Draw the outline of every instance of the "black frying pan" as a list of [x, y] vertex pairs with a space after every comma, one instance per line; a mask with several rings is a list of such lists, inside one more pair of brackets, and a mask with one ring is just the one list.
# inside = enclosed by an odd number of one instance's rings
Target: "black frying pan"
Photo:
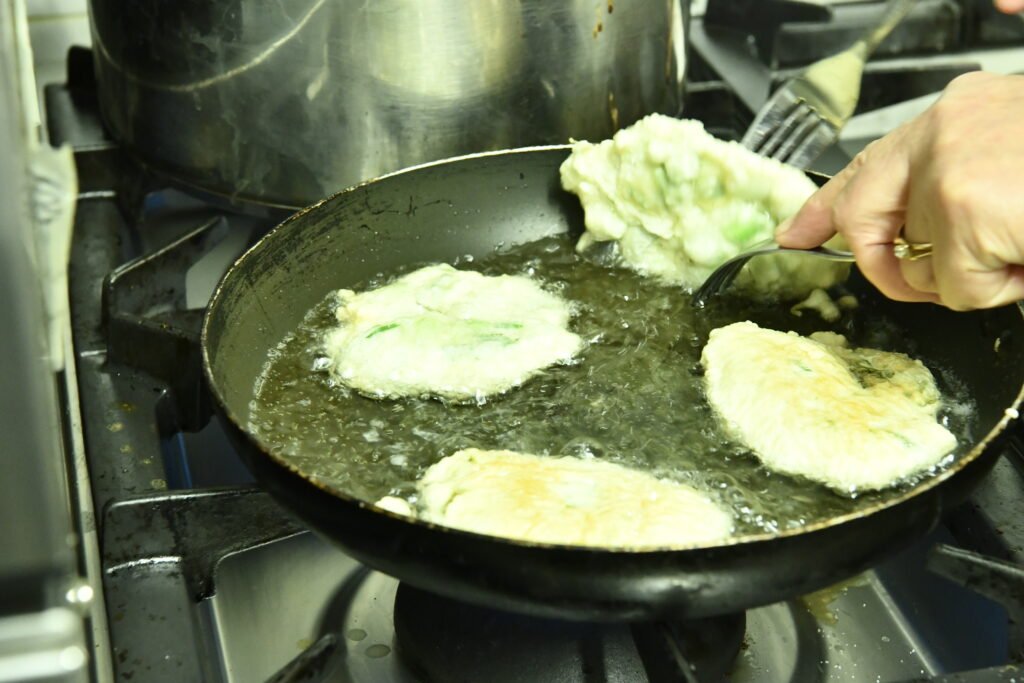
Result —
[[411, 169], [344, 191], [289, 218], [236, 262], [217, 289], [207, 311], [202, 336], [205, 371], [225, 425], [261, 485], [316, 530], [362, 562], [419, 587], [463, 600], [540, 615], [599, 620], [645, 619], [667, 614], [694, 617], [737, 611], [815, 590], [865, 569], [929, 531], [947, 508], [961, 500], [993, 464], [1022, 396], [1024, 380], [1024, 319], [1018, 307], [959, 314], [931, 305], [890, 303], [862, 281], [857, 284], [861, 316], [882, 315], [899, 320], [903, 333], [914, 341], [914, 353], [932, 366], [948, 366], [965, 384], [977, 403], [979, 440], [954, 466], [901, 495], [860, 512], [773, 535], [736, 537], [721, 545], [680, 550], [624, 551], [532, 544], [454, 530], [400, 517], [344, 494], [320, 488], [288, 462], [268, 452], [246, 429], [249, 402], [267, 354], [328, 292], [410, 263], [450, 261], [463, 255], [485, 256], [499, 246], [582, 231], [582, 214], [576, 198], [560, 190], [558, 168], [567, 155], [567, 146], [474, 155]]

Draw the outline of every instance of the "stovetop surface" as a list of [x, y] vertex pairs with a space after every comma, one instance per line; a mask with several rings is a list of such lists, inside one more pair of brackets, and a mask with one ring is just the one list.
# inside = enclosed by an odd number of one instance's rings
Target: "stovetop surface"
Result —
[[[744, 645], [727, 679], [734, 682], [847, 681], [908, 681], [952, 672], [994, 667], [1006, 662], [1005, 613], [996, 605], [925, 571], [922, 556], [933, 543], [950, 538], [941, 531], [903, 555], [838, 586], [791, 601], [761, 607], [747, 612]], [[217, 569], [217, 593], [201, 609], [219, 635], [225, 678], [240, 681], [264, 680], [326, 634], [335, 633], [342, 642], [322, 669], [325, 679], [401, 683], [424, 680], [400, 656], [393, 625], [394, 596], [399, 582], [387, 576], [364, 568], [308, 533], [230, 556]], [[578, 651], [551, 653], [533, 643], [521, 650], [508, 646], [488, 655], [505, 661], [475, 662], [466, 680], [532, 680], [642, 682], [649, 679], [627, 624], [601, 628], [598, 645], [588, 656], [599, 661], [604, 678], [587, 678], [584, 663], [589, 659]], [[525, 667], [548, 658], [563, 663], [558, 679], [525, 678]], [[466, 643], [466, 647], [484, 648], [490, 643]], [[280, 635], [268, 643], [267, 632]], [[497, 679], [495, 670], [510, 677]]]

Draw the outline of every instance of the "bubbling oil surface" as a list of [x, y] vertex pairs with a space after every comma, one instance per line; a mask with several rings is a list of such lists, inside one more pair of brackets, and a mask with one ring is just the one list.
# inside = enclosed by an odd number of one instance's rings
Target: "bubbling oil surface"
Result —
[[[515, 389], [479, 404], [451, 405], [432, 399], [376, 400], [348, 390], [330, 375], [320, 340], [334, 324], [334, 295], [328, 295], [270, 355], [250, 407], [250, 429], [270, 450], [328, 488], [371, 502], [389, 494], [415, 500], [415, 482], [432, 463], [459, 450], [470, 447], [603, 459], [697, 487], [733, 511], [738, 535], [791, 529], [875, 505], [917, 483], [912, 480], [887, 491], [848, 497], [805, 479], [777, 474], [765, 469], [747, 450], [725, 438], [703, 394], [700, 355], [710, 330], [743, 319], [777, 329], [794, 329], [803, 334], [826, 328], [850, 335], [855, 311], [831, 326], [812, 313], [796, 318], [783, 306], [722, 297], [701, 311], [692, 307], [689, 295], [628, 270], [577, 255], [567, 237], [560, 236], [498, 252], [483, 260], [455, 264], [489, 274], [526, 274], [571, 301], [577, 310], [571, 326], [588, 344], [572, 365], [554, 366]], [[963, 387], [947, 372], [935, 372], [948, 405], [941, 418], [963, 444], [970, 444], [971, 414]], [[893, 342], [901, 337], [893, 322], [881, 320], [871, 325], [870, 340], [851, 338], [852, 343], [906, 352]], [[383, 285], [401, 273], [389, 273], [352, 287], [358, 291]]]

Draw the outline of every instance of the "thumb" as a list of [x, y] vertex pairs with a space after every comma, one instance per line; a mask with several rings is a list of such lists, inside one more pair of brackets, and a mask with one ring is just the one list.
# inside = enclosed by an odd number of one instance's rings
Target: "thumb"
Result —
[[817, 190], [804, 204], [796, 214], [780, 223], [775, 232], [775, 240], [780, 246], [792, 248], [806, 249], [821, 245], [836, 233], [837, 229], [833, 222], [832, 205], [856, 172], [855, 164], [852, 163]]

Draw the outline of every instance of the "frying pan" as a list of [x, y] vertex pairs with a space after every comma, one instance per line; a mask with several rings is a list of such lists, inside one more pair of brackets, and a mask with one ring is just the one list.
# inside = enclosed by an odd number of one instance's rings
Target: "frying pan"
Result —
[[539, 544], [480, 535], [398, 516], [341, 492], [322, 487], [288, 461], [275, 455], [246, 429], [255, 382], [270, 352], [328, 292], [412, 263], [451, 261], [468, 253], [479, 259], [502, 245], [519, 244], [554, 235], [577, 236], [584, 226], [578, 200], [560, 189], [558, 168], [570, 148], [557, 146], [472, 155], [407, 169], [338, 193], [290, 217], [241, 257], [225, 275], [208, 307], [202, 333], [204, 369], [227, 431], [261, 486], [323, 536], [360, 561], [418, 587], [461, 600], [541, 616], [610, 621], [652, 619], [670, 614], [685, 619], [733, 612], [812, 591], [858, 573], [928, 532], [948, 508], [961, 501], [994, 463], [1020, 405], [1024, 380], [1024, 318], [1019, 307], [958, 314], [932, 305], [891, 303], [860, 279], [851, 284], [861, 302], [858, 316], [882, 316], [899, 321], [902, 335], [914, 340], [914, 353], [930, 365], [947, 367], [963, 382], [976, 404], [978, 441], [950, 467], [909, 490], [860, 511], [774, 534], [747, 535], [702, 547], [629, 551]]

